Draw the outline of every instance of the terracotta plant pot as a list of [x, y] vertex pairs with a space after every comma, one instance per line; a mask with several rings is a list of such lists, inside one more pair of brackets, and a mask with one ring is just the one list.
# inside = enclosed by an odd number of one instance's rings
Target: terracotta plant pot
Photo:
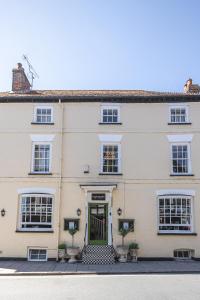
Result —
[[70, 260], [69, 258], [68, 263], [73, 263], [77, 261], [76, 257], [79, 253], [80, 252], [80, 248], [78, 247], [68, 247], [67, 250], [67, 254], [70, 256]]
[[128, 246], [124, 246], [120, 245], [122, 246], [117, 246], [116, 249], [117, 252], [120, 257], [119, 258], [119, 262], [127, 262], [128, 248]]
[[66, 255], [65, 249], [58, 249], [58, 258], [59, 258], [61, 263], [64, 263], [65, 261], [65, 253]]

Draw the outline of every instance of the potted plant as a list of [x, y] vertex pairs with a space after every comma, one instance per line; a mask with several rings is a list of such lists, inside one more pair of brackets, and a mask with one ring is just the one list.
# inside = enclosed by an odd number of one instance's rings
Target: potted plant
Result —
[[80, 251], [79, 247], [75, 247], [74, 244], [74, 235], [76, 234], [77, 230], [78, 229], [70, 229], [68, 230], [70, 234], [72, 237], [72, 245], [71, 247], [67, 247], [67, 253], [70, 257], [71, 258], [67, 261], [70, 263], [73, 263], [77, 261], [76, 258], [76, 257], [79, 253]]
[[132, 262], [137, 262], [138, 255], [138, 251], [139, 247], [138, 243], [134, 242], [133, 241], [130, 245], [129, 243], [129, 250], [132, 260]]
[[125, 262], [127, 261], [128, 249], [129, 249], [128, 246], [124, 245], [124, 239], [126, 235], [130, 232], [130, 229], [121, 228], [119, 231], [119, 233], [122, 237], [122, 245], [117, 246], [116, 249], [116, 250], [119, 255], [119, 262]]
[[59, 258], [61, 263], [65, 262], [66, 249], [66, 245], [63, 243], [61, 244], [59, 244], [58, 249], [58, 258]]

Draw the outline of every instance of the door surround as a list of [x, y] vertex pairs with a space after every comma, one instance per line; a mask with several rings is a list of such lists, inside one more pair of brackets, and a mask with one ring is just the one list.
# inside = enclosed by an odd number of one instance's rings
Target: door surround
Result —
[[[117, 188], [117, 184], [81, 184], [80, 187], [84, 190], [85, 194], [85, 214], [86, 218], [85, 219], [85, 223], [87, 227], [87, 231], [85, 233], [84, 231], [86, 242], [85, 240], [87, 246], [88, 243], [88, 213], [89, 203], [97, 204], [101, 203], [104, 204], [108, 204], [108, 245], [112, 245], [112, 197], [113, 199], [112, 194], [114, 189]], [[92, 194], [94, 193], [96, 194], [101, 193], [105, 193], [105, 200], [101, 201], [96, 200], [92, 200]]]

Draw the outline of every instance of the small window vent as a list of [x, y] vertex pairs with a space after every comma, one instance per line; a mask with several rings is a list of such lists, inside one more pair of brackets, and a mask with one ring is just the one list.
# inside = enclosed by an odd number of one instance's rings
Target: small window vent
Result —
[[194, 256], [194, 250], [190, 249], [177, 249], [175, 250], [174, 251], [174, 258], [177, 259], [185, 260], [190, 259]]

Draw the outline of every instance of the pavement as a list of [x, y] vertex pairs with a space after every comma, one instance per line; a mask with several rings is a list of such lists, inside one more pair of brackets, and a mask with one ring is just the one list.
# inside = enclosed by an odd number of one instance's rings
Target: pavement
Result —
[[158, 261], [145, 261], [122, 263], [116, 263], [112, 265], [87, 265], [80, 263], [68, 264], [70, 263], [62, 263], [54, 261], [40, 262], [16, 261], [8, 260], [10, 261], [0, 261], [0, 276], [11, 275], [67, 275], [74, 274], [72, 275], [87, 274], [141, 274], [154, 274], [161, 273], [165, 274], [169, 273], [180, 274], [187, 274], [200, 273], [200, 261]]

